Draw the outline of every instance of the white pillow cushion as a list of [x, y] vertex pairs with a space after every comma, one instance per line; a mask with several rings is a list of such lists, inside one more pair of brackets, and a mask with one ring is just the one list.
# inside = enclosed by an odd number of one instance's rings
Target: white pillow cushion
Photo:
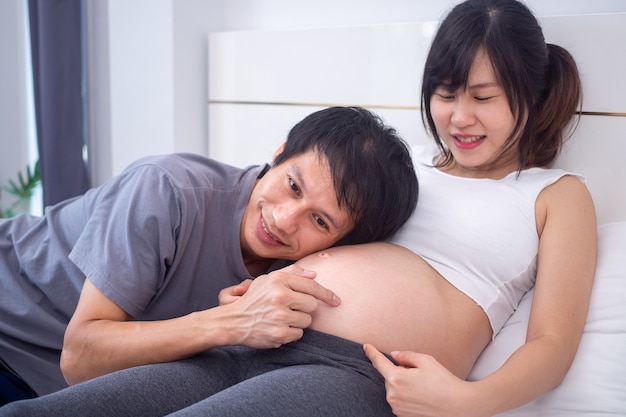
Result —
[[[498, 415], [502, 417], [563, 417], [582, 416], [589, 417], [626, 416], [626, 222], [617, 222], [598, 226], [598, 261], [587, 321], [576, 357], [564, 380], [559, 386], [527, 405]], [[504, 363], [511, 353], [524, 343], [532, 299], [533, 289], [523, 297], [518, 308], [505, 325], [483, 352], [472, 370], [468, 379], [473, 380], [481, 379], [494, 371]]]

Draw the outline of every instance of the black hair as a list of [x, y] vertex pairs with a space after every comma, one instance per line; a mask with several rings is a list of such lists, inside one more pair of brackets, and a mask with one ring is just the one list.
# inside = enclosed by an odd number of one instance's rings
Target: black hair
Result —
[[568, 126], [575, 128], [571, 123], [581, 106], [582, 90], [576, 63], [566, 50], [556, 45], [546, 44], [541, 27], [532, 12], [522, 3], [516, 0], [467, 0], [454, 7], [440, 25], [433, 41], [426, 61], [422, 83], [422, 120], [444, 154], [443, 165], [452, 162], [453, 157], [440, 140], [431, 113], [430, 100], [436, 88], [442, 86], [451, 91], [466, 87], [470, 69], [478, 52], [482, 49], [489, 58], [499, 82], [507, 95], [510, 108], [517, 121], [512, 133], [505, 144], [501, 154], [516, 146], [519, 150], [519, 169], [535, 166], [547, 166], [552, 163], [560, 151]]
[[295, 125], [289, 132], [284, 149], [273, 161], [274, 166], [280, 164], [292, 157], [312, 150], [327, 158], [339, 206], [348, 210], [355, 224], [354, 229], [338, 244], [354, 244], [386, 239], [392, 236], [409, 218], [416, 206], [418, 194], [418, 185], [409, 150], [405, 142], [392, 127], [385, 125], [381, 118], [370, 111], [360, 107], [331, 107], [313, 113]]

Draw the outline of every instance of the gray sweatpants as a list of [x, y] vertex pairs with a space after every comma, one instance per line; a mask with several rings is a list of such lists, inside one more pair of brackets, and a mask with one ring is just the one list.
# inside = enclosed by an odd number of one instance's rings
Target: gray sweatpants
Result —
[[113, 373], [36, 399], [14, 402], [0, 409], [0, 416], [78, 416], [82, 417], [113, 416], [209, 416], [230, 417], [261, 416], [265, 417], [280, 416], [299, 417], [335, 416], [382, 417], [393, 415], [385, 399], [384, 381], [365, 356], [360, 344], [307, 329], [302, 339], [276, 349], [258, 350], [242, 347], [227, 347], [213, 349], [191, 359], [170, 363], [142, 366]]

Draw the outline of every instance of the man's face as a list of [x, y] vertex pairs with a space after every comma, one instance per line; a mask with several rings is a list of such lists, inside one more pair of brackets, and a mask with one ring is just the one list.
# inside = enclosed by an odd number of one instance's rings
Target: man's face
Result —
[[243, 255], [246, 262], [263, 259], [281, 259], [296, 260], [308, 254], [331, 246], [344, 237], [353, 229], [354, 224], [347, 211], [339, 207], [334, 186], [326, 157], [314, 151], [295, 156], [272, 168], [258, 181], [254, 188], [243, 217], [240, 234]]

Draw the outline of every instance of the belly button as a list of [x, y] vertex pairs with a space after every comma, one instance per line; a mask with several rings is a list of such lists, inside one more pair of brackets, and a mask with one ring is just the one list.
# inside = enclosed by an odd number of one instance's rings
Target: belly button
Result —
[[319, 254], [318, 252], [318, 257], [325, 258], [325, 257], [329, 257], [330, 255], [326, 252], [320, 252]]

